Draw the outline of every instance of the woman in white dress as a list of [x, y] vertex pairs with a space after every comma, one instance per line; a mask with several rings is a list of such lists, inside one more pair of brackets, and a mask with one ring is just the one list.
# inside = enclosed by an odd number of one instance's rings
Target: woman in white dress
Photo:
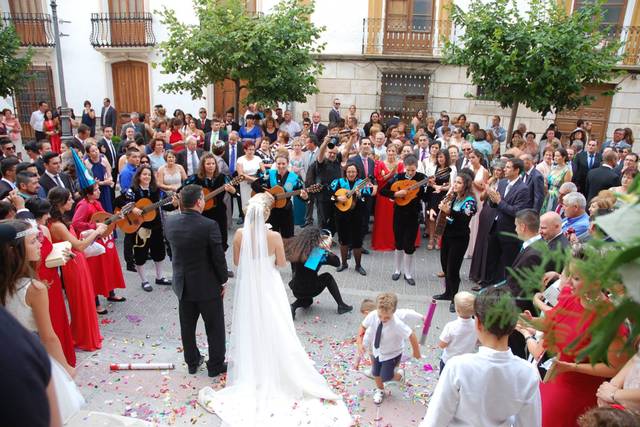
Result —
[[352, 421], [345, 404], [329, 387], [325, 379], [316, 370], [296, 334], [283, 281], [277, 268], [287, 265], [281, 235], [270, 231], [265, 223], [274, 200], [268, 193], [260, 193], [249, 201], [245, 217], [244, 228], [238, 230], [234, 239], [234, 263], [239, 266], [234, 295], [232, 325], [228, 354], [228, 370], [226, 388], [216, 392], [207, 386], [199, 392], [199, 402], [207, 409], [217, 414], [223, 420], [223, 426], [244, 427], [286, 427], [290, 426], [335, 427], [350, 426]]
[[466, 253], [465, 254], [465, 258], [471, 258], [473, 254], [478, 233], [479, 220], [482, 207], [482, 201], [483, 195], [486, 190], [487, 185], [490, 175], [487, 169], [482, 164], [483, 154], [475, 148], [469, 156], [469, 160], [471, 164], [471, 169], [473, 173], [473, 190], [477, 203], [478, 209], [476, 213], [472, 218], [470, 222], [470, 238]]
[[161, 166], [156, 173], [156, 179], [158, 187], [165, 192], [170, 191], [175, 192], [181, 187], [182, 183], [187, 177], [185, 170], [181, 165], [176, 163], [176, 153], [172, 150], [167, 150], [164, 154], [165, 165]]
[[244, 155], [237, 159], [237, 163], [236, 170], [238, 174], [244, 176], [245, 180], [240, 183], [240, 193], [243, 211], [248, 204], [251, 197], [251, 183], [257, 179], [258, 175], [258, 171], [264, 172], [264, 166], [260, 157], [254, 154], [256, 153], [255, 142], [246, 139], [243, 146], [244, 151]]

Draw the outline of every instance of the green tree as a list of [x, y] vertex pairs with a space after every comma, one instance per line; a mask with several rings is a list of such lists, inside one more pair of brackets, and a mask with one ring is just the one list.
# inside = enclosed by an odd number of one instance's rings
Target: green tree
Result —
[[556, 0], [533, 0], [529, 3], [530, 9], [526, 12], [518, 11], [516, 0], [472, 0], [467, 12], [454, 5], [451, 11], [452, 24], [462, 32], [457, 39], [445, 43], [444, 62], [465, 67], [472, 83], [481, 87], [483, 91], [482, 99], [497, 101], [504, 108], [512, 107], [507, 138], [509, 143], [519, 105], [523, 104], [544, 117], [547, 113], [575, 109], [592, 101], [594, 97], [584, 96], [581, 92], [585, 86], [605, 82], [617, 74], [613, 67], [622, 58], [618, 53], [621, 43], [613, 39], [602, 23], [602, 0], [590, 3], [569, 15]]
[[304, 102], [308, 94], [317, 93], [316, 78], [323, 68], [313, 56], [322, 51], [324, 45], [317, 42], [324, 28], [317, 28], [310, 20], [314, 4], [305, 5], [299, 0], [282, 0], [267, 15], [246, 13], [244, 0], [194, 0], [195, 11], [199, 21], [198, 25], [189, 25], [178, 21], [174, 11], [166, 8], [161, 12], [162, 16], [161, 22], [167, 26], [169, 34], [168, 40], [160, 44], [162, 72], [177, 75], [176, 79], [161, 86], [161, 90], [171, 93], [189, 92], [194, 99], [202, 97], [204, 88], [211, 84], [220, 83], [229, 78], [235, 83], [235, 114], [239, 113], [240, 90], [246, 88], [248, 92], [247, 101], [268, 104], [279, 102]]
[[29, 47], [25, 52], [20, 52], [21, 42], [13, 26], [11, 25], [0, 28], [0, 97], [5, 97], [14, 96], [16, 89], [23, 87], [30, 78], [27, 73], [27, 71], [31, 65], [32, 51]]

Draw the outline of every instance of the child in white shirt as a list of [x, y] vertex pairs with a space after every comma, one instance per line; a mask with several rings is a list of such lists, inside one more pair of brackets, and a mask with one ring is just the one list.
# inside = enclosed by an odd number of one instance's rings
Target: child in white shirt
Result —
[[474, 313], [474, 308], [475, 296], [468, 292], [462, 291], [457, 293], [454, 297], [455, 310], [457, 314], [457, 318], [449, 322], [445, 325], [439, 338], [438, 347], [444, 349], [440, 361], [440, 373], [442, 373], [445, 365], [450, 358], [457, 355], [474, 352], [475, 350], [478, 338], [473, 317]]
[[379, 294], [376, 300], [376, 310], [369, 313], [361, 324], [361, 332], [370, 328], [373, 334], [358, 334], [358, 350], [360, 355], [364, 354], [365, 348], [369, 348], [371, 352], [372, 372], [376, 385], [373, 400], [375, 404], [381, 404], [384, 398], [384, 383], [392, 380], [401, 381], [405, 373], [399, 369], [396, 373], [396, 368], [400, 362], [404, 346], [404, 340], [408, 338], [413, 349], [413, 355], [417, 360], [421, 358], [418, 341], [415, 333], [394, 314], [397, 307], [397, 296], [392, 293]]

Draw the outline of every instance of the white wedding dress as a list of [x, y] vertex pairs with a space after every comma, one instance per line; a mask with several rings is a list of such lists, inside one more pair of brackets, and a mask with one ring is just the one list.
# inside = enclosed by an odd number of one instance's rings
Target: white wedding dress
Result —
[[330, 389], [324, 377], [318, 373], [298, 338], [295, 330], [283, 281], [275, 265], [275, 255], [268, 255], [267, 235], [263, 207], [257, 204], [250, 204], [245, 219], [234, 299], [231, 334], [228, 354], [228, 370], [226, 388], [214, 392], [209, 386], [199, 391], [199, 403], [220, 417], [224, 426], [241, 427], [278, 427], [297, 426], [320, 427], [346, 427], [352, 425], [352, 420], [342, 399]]

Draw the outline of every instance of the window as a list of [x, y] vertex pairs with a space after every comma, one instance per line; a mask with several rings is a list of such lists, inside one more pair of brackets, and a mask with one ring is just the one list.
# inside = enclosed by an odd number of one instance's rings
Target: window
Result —
[[427, 110], [427, 102], [428, 90], [430, 78], [430, 74], [411, 74], [399, 72], [397, 73], [382, 73], [382, 80], [381, 113], [384, 120], [397, 116], [405, 120], [410, 120], [419, 109]]
[[9, 7], [10, 11], [14, 14], [29, 13], [43, 13], [42, 0], [9, 0]]
[[109, 0], [109, 12], [116, 14], [123, 14], [140, 13], [144, 12], [144, 0]]
[[31, 113], [37, 109], [39, 101], [44, 101], [48, 103], [50, 108], [54, 109], [56, 105], [53, 85], [52, 72], [50, 66], [33, 66], [26, 73], [32, 77], [26, 84], [24, 88], [16, 90], [15, 100], [17, 109], [17, 115], [23, 127], [23, 137], [27, 138], [31, 138], [35, 135], [29, 124]]
[[[613, 26], [622, 26], [627, 4], [626, 0], [608, 0], [603, 3], [602, 7], [604, 12], [603, 17], [603, 24]], [[591, 3], [593, 1], [585, 0], [575, 0], [574, 6], [574, 10], [576, 10], [587, 4]]]
[[434, 14], [434, 4], [433, 0], [386, 0], [383, 41], [384, 51], [390, 53], [399, 53], [416, 52], [428, 54], [432, 50], [434, 41], [432, 36], [434, 24], [433, 18]]

